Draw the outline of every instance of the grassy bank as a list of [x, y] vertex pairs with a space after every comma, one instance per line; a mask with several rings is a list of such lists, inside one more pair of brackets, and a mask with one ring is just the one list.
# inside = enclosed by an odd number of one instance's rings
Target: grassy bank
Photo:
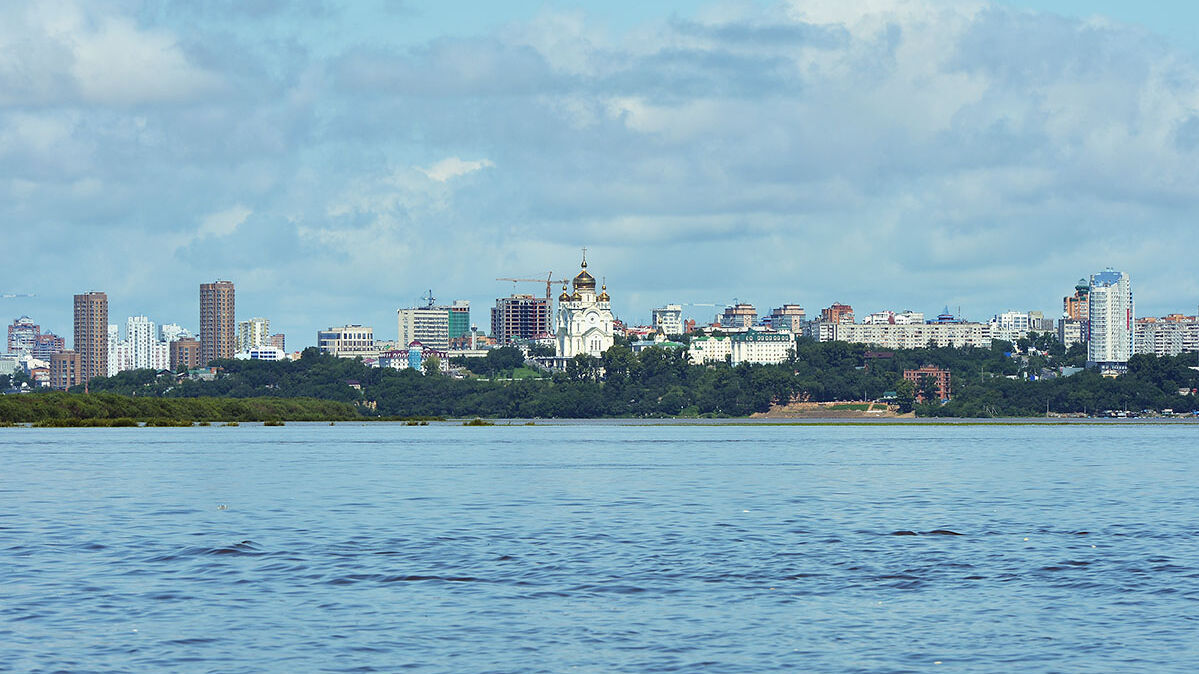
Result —
[[95, 425], [127, 425], [132, 422], [152, 422], [156, 425], [165, 425], [171, 422], [284, 421], [328, 421], [355, 420], [361, 418], [355, 406], [347, 403], [307, 398], [214, 398], [167, 398], [131, 397], [107, 393], [86, 395], [55, 392], [23, 395], [0, 396], [0, 423], [39, 423], [51, 425], [60, 420], [66, 424], [92, 420]]

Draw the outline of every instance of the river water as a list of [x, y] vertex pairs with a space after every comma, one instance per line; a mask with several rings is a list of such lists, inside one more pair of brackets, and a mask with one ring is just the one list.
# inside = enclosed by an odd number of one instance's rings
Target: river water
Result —
[[0, 429], [0, 671], [263, 672], [331, 671], [505, 672], [810, 671], [833, 672], [1199, 672], [1199, 426], [1162, 424], [1029, 426], [652, 426], [577, 424], [502, 427], [363, 425], [156, 429]]

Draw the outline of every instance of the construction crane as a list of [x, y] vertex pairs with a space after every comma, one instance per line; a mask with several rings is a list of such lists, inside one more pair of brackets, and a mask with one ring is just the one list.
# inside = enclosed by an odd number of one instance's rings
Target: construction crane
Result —
[[556, 281], [552, 279], [552, 271], [547, 273], [545, 279], [537, 278], [497, 278], [496, 281], [507, 281], [515, 283], [525, 282], [534, 283], [540, 283], [544, 282], [546, 285], [546, 297], [547, 301], [552, 301], [553, 297], [552, 291], [552, 287], [554, 283], [562, 282], [561, 278]]
[[0, 298], [6, 299], [11, 298], [36, 297], [32, 294], [18, 293], [0, 293]]

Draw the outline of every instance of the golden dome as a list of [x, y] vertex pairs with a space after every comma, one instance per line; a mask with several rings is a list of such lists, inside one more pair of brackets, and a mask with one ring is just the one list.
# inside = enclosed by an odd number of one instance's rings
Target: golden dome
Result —
[[580, 293], [576, 290], [569, 298], [573, 301], [581, 301], [582, 298]]
[[594, 291], [596, 284], [596, 280], [584, 268], [573, 280], [573, 286], [576, 292], [585, 289]]
[[610, 297], [606, 291], [606, 283], [602, 287], [602, 293], [597, 297], [598, 301], [604, 301], [602, 302], [610, 301]]
[[571, 295], [567, 291], [567, 286], [565, 282], [563, 284], [562, 292], [558, 298], [560, 302], [571, 301]]

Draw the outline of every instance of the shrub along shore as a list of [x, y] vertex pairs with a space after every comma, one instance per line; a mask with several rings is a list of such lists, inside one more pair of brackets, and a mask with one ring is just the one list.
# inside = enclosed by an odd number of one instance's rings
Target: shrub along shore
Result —
[[34, 394], [0, 396], [0, 423], [32, 423], [48, 426], [131, 426], [143, 421], [150, 425], [189, 425], [194, 422], [332, 421], [361, 419], [356, 407], [350, 403], [310, 398], [276, 398], [268, 397], [234, 398], [203, 397], [195, 398], [162, 398], [120, 395], [111, 393], [81, 394], [50, 392]]

